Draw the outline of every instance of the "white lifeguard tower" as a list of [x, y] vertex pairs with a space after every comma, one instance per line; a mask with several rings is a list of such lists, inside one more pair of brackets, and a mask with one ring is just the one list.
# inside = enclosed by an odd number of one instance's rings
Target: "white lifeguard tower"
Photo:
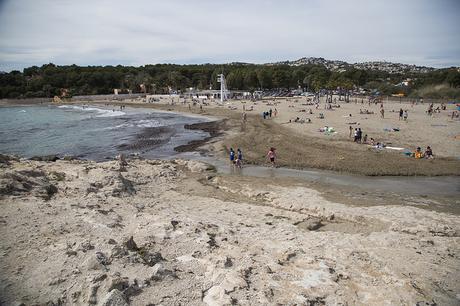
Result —
[[227, 100], [228, 98], [228, 93], [225, 78], [224, 74], [223, 73], [218, 75], [217, 82], [219, 82], [221, 86], [220, 87], [220, 101], [223, 102]]

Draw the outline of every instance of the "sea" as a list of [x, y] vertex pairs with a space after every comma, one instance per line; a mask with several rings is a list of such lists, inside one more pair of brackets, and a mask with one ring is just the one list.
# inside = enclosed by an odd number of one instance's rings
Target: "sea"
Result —
[[180, 154], [173, 149], [195, 140], [201, 140], [209, 136], [209, 133], [198, 130], [185, 129], [183, 125], [205, 122], [210, 120], [203, 117], [192, 117], [174, 113], [127, 107], [121, 110], [117, 108], [79, 105], [13, 106], [0, 108], [0, 154], [13, 154], [28, 158], [35, 156], [55, 155], [62, 156], [74, 156], [79, 158], [100, 161], [112, 159], [121, 152], [127, 155], [138, 155], [148, 158], [170, 158]]

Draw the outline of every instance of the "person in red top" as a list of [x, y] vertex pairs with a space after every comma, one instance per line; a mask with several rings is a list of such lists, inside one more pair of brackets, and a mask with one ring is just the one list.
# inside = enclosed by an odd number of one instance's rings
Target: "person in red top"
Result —
[[269, 159], [272, 165], [272, 167], [275, 167], [276, 166], [276, 162], [275, 161], [276, 157], [275, 148], [271, 147], [267, 154], [267, 156]]

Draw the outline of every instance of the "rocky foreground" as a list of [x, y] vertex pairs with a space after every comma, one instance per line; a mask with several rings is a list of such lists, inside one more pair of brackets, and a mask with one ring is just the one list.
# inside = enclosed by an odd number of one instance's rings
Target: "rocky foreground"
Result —
[[328, 201], [321, 193], [302, 184], [278, 184], [271, 180], [218, 175], [207, 165], [192, 161], [158, 161], [140, 160], [130, 161], [125, 171], [120, 171], [117, 162], [98, 163], [79, 161], [63, 161], [49, 162], [2, 159], [0, 172], [0, 305], [273, 305], [277, 304], [326, 305], [459, 305], [460, 298], [460, 217], [407, 206], [403, 202], [388, 206], [352, 206]]

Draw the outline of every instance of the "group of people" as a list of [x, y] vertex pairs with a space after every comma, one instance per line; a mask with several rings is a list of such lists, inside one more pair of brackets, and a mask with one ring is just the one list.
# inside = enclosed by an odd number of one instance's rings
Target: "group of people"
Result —
[[301, 119], [300, 117], [296, 117], [294, 120], [290, 119], [289, 122], [290, 124], [291, 122], [298, 123], [310, 123], [312, 122], [310, 118]]
[[[236, 153], [233, 148], [230, 148], [229, 156], [230, 162], [232, 167], [235, 167], [241, 169], [243, 166], [243, 154], [241, 149], [239, 148], [238, 147]], [[276, 167], [276, 157], [277, 159], [276, 149], [273, 147], [271, 147], [268, 152], [267, 154], [267, 158], [269, 161], [272, 167]]]
[[363, 137], [363, 133], [361, 129], [362, 128], [355, 128], [353, 132], [353, 126], [350, 126], [349, 129], [350, 134], [349, 135], [350, 139], [353, 135], [354, 140], [355, 141], [353, 142], [366, 144], [367, 142], [368, 135], [366, 133]]
[[230, 152], [229, 154], [231, 165], [238, 168], [242, 168], [243, 162], [243, 154], [240, 148], [237, 148], [237, 152], [234, 151], [233, 148], [230, 148]]
[[274, 112], [270, 107], [269, 111], [266, 111], [262, 112], [262, 115], [263, 119], [271, 118], [273, 114], [274, 117], [276, 117], [278, 113], [277, 109], [275, 107]]
[[400, 107], [399, 114], [399, 120], [402, 120], [407, 121], [408, 117], [408, 111], [407, 109], [403, 111], [402, 107], [401, 109]]
[[417, 147], [415, 152], [412, 154], [415, 159], [420, 159], [425, 158], [430, 159], [434, 158], [433, 153], [433, 152], [430, 146], [427, 146], [427, 147], [425, 151], [426, 152], [422, 152], [421, 148], [419, 147]]

